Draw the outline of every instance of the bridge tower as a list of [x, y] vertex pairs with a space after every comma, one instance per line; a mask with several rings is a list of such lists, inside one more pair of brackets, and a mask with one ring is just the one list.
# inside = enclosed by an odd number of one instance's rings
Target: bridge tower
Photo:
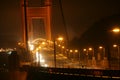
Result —
[[[21, 0], [22, 10], [22, 25], [23, 29], [24, 33], [23, 31], [24, 38], [23, 42], [26, 43], [26, 30], [25, 32], [26, 28], [24, 27], [27, 27], [27, 33], [28, 41], [31, 41], [35, 39], [40, 38], [51, 40], [51, 2], [52, 4], [51, 0]], [[26, 15], [25, 13], [26, 11]], [[26, 20], [25, 18], [26, 16]], [[25, 25], [26, 24], [28, 25]]]

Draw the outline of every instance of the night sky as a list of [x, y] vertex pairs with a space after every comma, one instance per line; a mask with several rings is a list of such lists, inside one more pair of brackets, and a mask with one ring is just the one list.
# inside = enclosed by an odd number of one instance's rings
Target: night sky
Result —
[[[120, 14], [120, 0], [62, 0], [62, 2], [63, 12], [66, 24], [67, 31], [69, 36], [68, 36], [70, 40], [74, 37], [81, 37], [81, 35], [97, 21], [98, 21], [103, 18], [109, 16]], [[1, 0], [0, 5], [0, 47], [10, 47], [11, 45], [15, 45], [16, 43], [17, 42], [22, 40], [22, 36], [21, 21], [21, 13], [20, 4], [20, 0]], [[62, 17], [60, 9], [59, 1], [57, 0], [53, 0], [52, 9], [52, 32], [58, 34], [65, 34], [65, 29], [63, 23]]]

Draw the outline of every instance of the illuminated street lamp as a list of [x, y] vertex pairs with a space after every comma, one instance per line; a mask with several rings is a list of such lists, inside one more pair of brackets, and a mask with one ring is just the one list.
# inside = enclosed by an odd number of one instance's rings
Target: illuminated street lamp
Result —
[[101, 46], [99, 46], [99, 49], [103, 49], [103, 47]]
[[62, 46], [62, 50], [63, 49], [66, 47]]
[[70, 50], [71, 54], [73, 51], [74, 50]]
[[65, 53], [64, 48], [65, 50], [65, 46], [63, 46], [61, 47], [62, 51], [61, 51], [63, 55]]
[[117, 48], [118, 52], [119, 55], [119, 46], [115, 44], [112, 46], [115, 48]]
[[[54, 39], [53, 43], [54, 41], [54, 65], [56, 69], [56, 40]], [[63, 39], [63, 37], [58, 37], [57, 39], [58, 41], [62, 41]]]
[[76, 55], [78, 54], [78, 50], [76, 49], [73, 51], [75, 52], [74, 57], [76, 60]]
[[[117, 36], [120, 37], [119, 35], [120, 31], [120, 28], [115, 28], [111, 30], [113, 31], [112, 32], [117, 34]], [[120, 38], [118, 38], [118, 39], [119, 39]]]
[[120, 46], [115, 44], [112, 46], [115, 48], [117, 48], [117, 52], [118, 56], [117, 55], [118, 59], [118, 67], [120, 70], [119, 66], [120, 68], [119, 56], [120, 58], [119, 53], [120, 55], [120, 48], [119, 50]]
[[61, 37], [59, 37], [56, 39], [57, 43], [55, 44], [57, 44], [59, 48], [58, 48], [62, 54], [64, 50], [63, 51], [64, 47], [65, 46], [62, 46], [63, 37], [59, 36]]
[[34, 49], [34, 45], [30, 44], [29, 47], [30, 47], [30, 51], [33, 51]]
[[88, 50], [84, 48], [83, 51], [84, 53], [85, 51], [86, 58], [86, 62], [88, 59]]
[[79, 52], [77, 51], [79, 50], [75, 50], [75, 53]]
[[45, 42], [42, 42], [43, 45], [45, 45]]
[[[117, 33], [118, 35], [118, 37], [120, 37], [119, 35], [120, 31], [120, 28], [116, 28], [112, 29], [113, 34], [114, 33]], [[117, 39], [119, 40], [119, 38]], [[118, 41], [118, 42], [119, 42], [120, 41]]]
[[[90, 47], [90, 48], [87, 50], [92, 51], [92, 61], [90, 62], [94, 68], [96, 64], [96, 62], [94, 53], [94, 49]], [[89, 64], [89, 63], [88, 62], [88, 64]]]
[[114, 43], [113, 47], [117, 47], [116, 43], [115, 45]]
[[94, 52], [93, 48], [89, 47], [91, 48], [88, 48], [89, 51], [93, 51], [92, 53], [92, 57], [94, 57]]
[[21, 44], [21, 42], [18, 42], [19, 47]]
[[87, 51], [87, 49], [83, 49], [83, 51]]
[[83, 49], [83, 52], [86, 52], [85, 55], [88, 55], [88, 50], [87, 49]]
[[[120, 56], [120, 52], [119, 47], [120, 49], [119, 45], [120, 43], [118, 43], [118, 45], [115, 44], [112, 46], [118, 48], [118, 65], [120, 65], [120, 60], [119, 62]], [[120, 38], [120, 33], [119, 35], [120, 31], [120, 28], [114, 28], [112, 31], [115, 33], [119, 34], [118, 38], [119, 36]], [[120, 42], [119, 40], [118, 42]], [[119, 67], [119, 69], [120, 69], [120, 68]]]
[[118, 28], [114, 28], [112, 31], [115, 33], [119, 33], [120, 31], [120, 29]]
[[58, 46], [60, 47], [62, 45], [59, 44]]
[[73, 50], [71, 49], [69, 50], [70, 54], [70, 60], [72, 58], [73, 54]]
[[58, 40], [59, 41], [63, 41], [63, 37], [59, 37]]
[[68, 59], [69, 57], [69, 49], [66, 49], [66, 55]]
[[87, 49], [90, 51], [92, 51], [92, 48]]
[[94, 58], [94, 49], [90, 47], [91, 48], [88, 48], [89, 51], [93, 51], [92, 55]]
[[86, 55], [85, 60], [86, 65], [88, 65], [88, 51], [85, 47], [83, 50], [84, 53], [85, 51], [85, 57]]
[[103, 50], [103, 58], [105, 58], [105, 48], [101, 46], [98, 47], [100, 48], [98, 49]]

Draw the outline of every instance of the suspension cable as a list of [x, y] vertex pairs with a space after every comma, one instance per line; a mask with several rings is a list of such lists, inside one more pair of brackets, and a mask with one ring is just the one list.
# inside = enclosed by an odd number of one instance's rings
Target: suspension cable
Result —
[[66, 40], [67, 44], [67, 48], [68, 46], [69, 40], [67, 28], [65, 18], [63, 13], [63, 9], [62, 2], [63, 1], [59, 0], [60, 9], [62, 17], [63, 23], [65, 30], [66, 37], [67, 41]]

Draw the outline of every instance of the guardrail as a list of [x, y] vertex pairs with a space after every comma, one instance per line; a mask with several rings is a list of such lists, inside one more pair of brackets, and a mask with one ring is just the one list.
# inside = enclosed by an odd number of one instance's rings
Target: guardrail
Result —
[[109, 70], [95, 69], [82, 69], [68, 68], [50, 68], [36, 67], [31, 67], [26, 71], [31, 72], [35, 73], [33, 72], [37, 73], [36, 72], [40, 73], [40, 72], [49, 74], [53, 74], [66, 75], [80, 76], [93, 77], [105, 78], [120, 79], [120, 70]]

